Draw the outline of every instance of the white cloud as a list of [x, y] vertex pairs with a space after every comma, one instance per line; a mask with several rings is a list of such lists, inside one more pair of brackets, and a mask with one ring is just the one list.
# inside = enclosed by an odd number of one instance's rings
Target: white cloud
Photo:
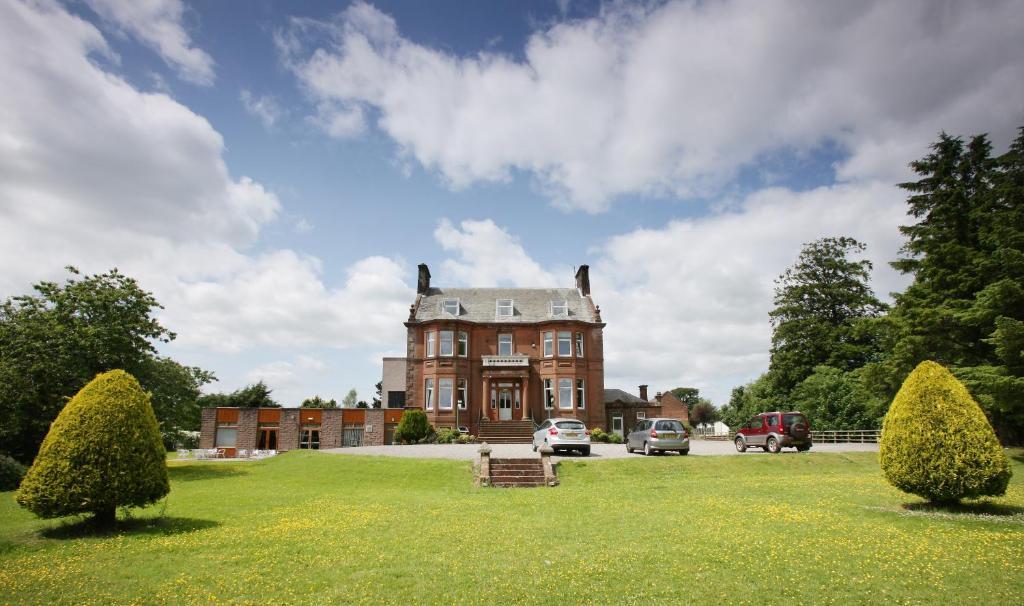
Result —
[[259, 119], [265, 128], [269, 129], [275, 125], [281, 118], [284, 114], [284, 111], [274, 96], [266, 95], [257, 96], [247, 89], [243, 89], [240, 94], [240, 100], [248, 113]]
[[175, 346], [236, 352], [272, 344], [279, 347], [381, 345], [401, 341], [401, 322], [413, 295], [400, 262], [375, 256], [353, 263], [341, 288], [327, 285], [318, 259], [286, 249], [249, 253], [263, 227], [283, 213], [277, 197], [251, 178], [232, 179], [223, 160], [224, 140], [207, 121], [167, 95], [141, 92], [89, 59], [91, 54], [109, 51], [98, 29], [53, 4], [0, 3], [0, 168], [0, 297], [26, 292], [30, 284], [42, 279], [64, 279], [63, 265], [73, 264], [90, 273], [117, 267], [136, 278], [167, 307], [160, 315], [166, 326], [181, 335]]
[[290, 392], [301, 388], [301, 383], [309, 378], [310, 374], [322, 373], [326, 368], [326, 364], [321, 360], [312, 356], [302, 355], [291, 361], [281, 360], [260, 365], [246, 373], [245, 377], [247, 381], [252, 382], [262, 381], [275, 392], [280, 391]]
[[193, 46], [191, 38], [184, 25], [185, 8], [180, 0], [86, 0], [87, 4], [107, 22], [119, 28], [159, 54], [166, 63], [175, 69], [179, 77], [192, 83], [209, 86], [215, 81], [214, 61], [206, 52]]
[[434, 232], [434, 237], [444, 250], [456, 252], [458, 259], [445, 259], [437, 283], [456, 284], [479, 287], [499, 286], [534, 287], [558, 286], [561, 281], [530, 258], [518, 239], [489, 219], [480, 221], [465, 220], [457, 228], [447, 219], [442, 219]]
[[843, 180], [878, 179], [893, 181], [904, 175], [906, 159], [918, 157], [940, 128], [957, 133], [992, 132], [1000, 145], [1024, 115], [1020, 102], [1024, 92], [1024, 10], [1013, 1], [937, 3], [920, 0], [901, 2], [827, 3], [733, 0], [718, 2], [669, 2], [638, 6], [612, 2], [594, 18], [556, 23], [529, 38], [522, 60], [488, 52], [463, 58], [412, 42], [400, 34], [395, 20], [367, 4], [356, 2], [329, 24], [297, 19], [276, 37], [285, 59], [317, 104], [318, 122], [334, 135], [351, 136], [362, 128], [367, 108], [379, 113], [376, 125], [419, 163], [438, 172], [455, 188], [482, 181], [505, 181], [518, 169], [532, 174], [557, 204], [598, 212], [622, 194], [682, 196], [714, 194], [743, 165], [780, 150], [806, 150], [835, 140], [849, 153], [836, 170]]

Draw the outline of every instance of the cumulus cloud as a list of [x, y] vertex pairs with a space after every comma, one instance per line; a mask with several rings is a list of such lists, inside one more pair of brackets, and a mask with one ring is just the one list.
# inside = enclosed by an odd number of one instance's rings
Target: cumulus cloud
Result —
[[[1024, 96], [1024, 13], [1014, 1], [820, 3], [729, 0], [717, 2], [611, 3], [593, 18], [556, 23], [531, 35], [520, 59], [486, 51], [465, 58], [403, 38], [396, 20], [364, 2], [355, 3], [328, 23], [295, 18], [277, 37], [284, 59], [316, 102], [318, 122], [331, 134], [348, 137], [361, 131], [369, 108], [377, 115], [376, 126], [394, 140], [402, 151], [458, 188], [480, 181], [508, 181], [515, 170], [531, 173], [552, 199], [562, 206], [600, 212], [620, 195], [676, 196], [713, 195], [744, 166], [777, 151], [807, 150], [835, 141], [847, 154], [836, 168], [841, 180], [899, 179], [907, 159], [917, 157], [939, 128], [970, 133], [980, 126], [1003, 138], [1024, 116], [1019, 100]], [[986, 107], [990, 118], [979, 126], [976, 108]]]
[[457, 228], [447, 219], [442, 219], [433, 233], [435, 240], [444, 250], [453, 252], [458, 258], [445, 260], [442, 265], [442, 272], [437, 283], [483, 287], [503, 286], [530, 287], [558, 286], [560, 281], [550, 272], [544, 269], [529, 256], [517, 238], [489, 219], [478, 221], [470, 220], [462, 221]]
[[116, 266], [135, 277], [167, 307], [161, 314], [166, 326], [180, 334], [179, 345], [234, 352], [263, 345], [347, 347], [366, 343], [387, 344], [402, 339], [400, 319], [413, 295], [404, 282], [406, 275], [400, 262], [375, 256], [352, 264], [342, 287], [325, 285], [320, 260], [287, 249], [249, 253], [264, 226], [282, 214], [277, 196], [249, 177], [231, 178], [224, 162], [222, 137], [206, 120], [165, 94], [143, 93], [89, 59], [93, 54], [110, 52], [99, 30], [52, 3], [0, 2], [0, 8], [0, 146], [0, 297], [25, 292], [30, 284], [41, 279], [63, 279], [62, 266], [71, 263], [90, 273]]
[[159, 54], [168, 65], [175, 69], [179, 77], [192, 83], [209, 86], [215, 81], [214, 60], [204, 51], [193, 46], [191, 38], [184, 25], [185, 8], [180, 0], [86, 0], [87, 4], [108, 23], [122, 30]]

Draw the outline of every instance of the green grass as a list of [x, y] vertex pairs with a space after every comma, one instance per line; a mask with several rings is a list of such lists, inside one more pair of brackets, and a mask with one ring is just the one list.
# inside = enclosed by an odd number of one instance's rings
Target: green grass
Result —
[[951, 512], [930, 510], [884, 484], [874, 453], [717, 457], [668, 457], [562, 463], [560, 487], [549, 489], [482, 489], [473, 487], [468, 462], [352, 457], [298, 451], [256, 463], [171, 463], [172, 492], [166, 502], [140, 512], [116, 534], [95, 536], [80, 524], [37, 520], [18, 508], [7, 492], [0, 497], [0, 603], [110, 604], [215, 603], [576, 603], [955, 603], [1020, 604], [1024, 597], [1024, 455], [1016, 451], [1014, 477], [1007, 496]]

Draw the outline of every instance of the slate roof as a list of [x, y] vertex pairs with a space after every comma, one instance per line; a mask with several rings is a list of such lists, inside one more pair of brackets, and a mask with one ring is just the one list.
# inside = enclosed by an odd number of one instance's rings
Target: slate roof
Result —
[[[480, 323], [532, 323], [550, 320], [566, 319], [588, 322], [597, 322], [591, 302], [584, 297], [574, 288], [430, 288], [423, 296], [416, 312], [415, 321], [424, 321], [451, 318]], [[496, 303], [497, 299], [513, 299], [513, 317], [496, 317]], [[459, 300], [460, 313], [457, 317], [441, 311], [441, 300], [453, 298]], [[550, 309], [551, 301], [567, 301], [568, 316], [552, 317]]]
[[615, 402], [620, 402], [632, 404], [639, 404], [648, 406], [657, 405], [657, 402], [648, 402], [643, 400], [637, 396], [620, 389], [604, 389], [604, 403], [607, 404]]

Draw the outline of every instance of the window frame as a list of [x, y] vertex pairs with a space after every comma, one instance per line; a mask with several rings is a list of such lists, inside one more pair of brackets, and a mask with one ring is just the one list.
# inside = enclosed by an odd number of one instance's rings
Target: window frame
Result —
[[[549, 301], [549, 313], [552, 318], [568, 318], [568, 301], [563, 299], [564, 300], [553, 300]], [[556, 308], [560, 309], [562, 311], [556, 311]]]
[[[514, 316], [514, 300], [510, 298], [505, 299], [496, 299], [495, 316], [501, 318], [510, 318]], [[506, 314], [501, 313], [504, 307], [508, 307], [508, 313]], [[503, 302], [507, 302], [507, 305], [504, 305]]]
[[[558, 357], [573, 357], [572, 331], [557, 331], [557, 350]], [[563, 354], [562, 352], [563, 338], [567, 348], [567, 353]]]
[[636, 418], [637, 420], [646, 419], [646, 411], [636, 411]]
[[[459, 298], [445, 298], [440, 301], [441, 313], [456, 317], [460, 315], [461, 306]], [[455, 311], [448, 311], [449, 304], [454, 304]]]
[[[507, 355], [509, 356], [514, 355], [514, 338], [512, 333], [499, 333], [498, 335], [497, 346], [498, 344], [497, 351], [498, 355]], [[503, 337], [507, 337], [508, 353], [502, 353]]]
[[542, 331], [542, 347], [543, 357], [547, 358], [554, 357], [554, 331]]
[[[558, 410], [573, 410], [573, 382], [571, 378], [562, 377], [558, 379]], [[564, 393], [563, 390], [567, 390], [568, 396], [567, 398], [563, 398]], [[568, 400], [568, 406], [563, 406], [563, 400]]]
[[554, 388], [553, 379], [549, 378], [545, 378], [543, 381], [544, 405], [546, 410], [554, 410]]
[[424, 410], [434, 410], [434, 396], [435, 382], [433, 377], [424, 378]]
[[581, 378], [577, 378], [575, 382], [576, 384], [576, 393], [577, 403], [576, 405], [577, 409], [586, 409], [585, 383], [585, 379]]
[[468, 357], [469, 345], [468, 336], [468, 332], [459, 330], [458, 335], [456, 352], [459, 357]]
[[457, 405], [460, 410], [466, 410], [468, 407], [468, 380], [460, 377], [456, 382], [456, 399]]
[[435, 357], [436, 345], [436, 331], [431, 330], [429, 331], [425, 331], [425, 357], [431, 358]]
[[[453, 409], [454, 403], [454, 389], [455, 383], [453, 377], [439, 377], [437, 390], [438, 392], [438, 410], [442, 410], [449, 411]], [[444, 393], [445, 388], [448, 390], [447, 399], [447, 403], [445, 402]], [[447, 382], [447, 388], [444, 386]]]
[[576, 332], [576, 357], [583, 358], [585, 349], [584, 346], [584, 336], [582, 332]]
[[[455, 346], [454, 342], [455, 338], [455, 331], [451, 330], [439, 330], [438, 349], [439, 357], [454, 357], [455, 351]], [[448, 339], [448, 353], [445, 353], [445, 339], [446, 335]]]

